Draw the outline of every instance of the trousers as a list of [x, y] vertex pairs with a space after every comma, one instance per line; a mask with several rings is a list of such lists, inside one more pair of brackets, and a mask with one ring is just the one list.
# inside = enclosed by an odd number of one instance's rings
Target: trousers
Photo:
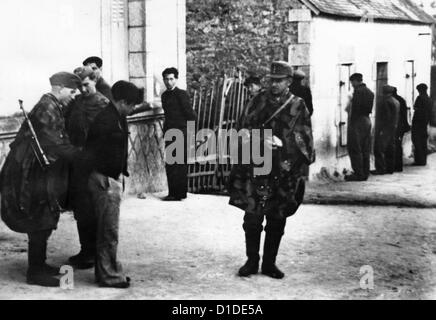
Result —
[[117, 259], [117, 255], [119, 232], [119, 220], [122, 188], [121, 183], [114, 179], [94, 171], [90, 176], [88, 184], [96, 216], [97, 222], [96, 249], [95, 271], [96, 281], [101, 284], [111, 285], [126, 281], [126, 276], [124, 275], [122, 265]]
[[37, 231], [36, 232], [28, 233], [28, 264], [29, 270], [36, 270], [40, 268], [44, 265], [46, 260], [47, 242], [53, 230], [49, 230]]
[[347, 146], [351, 164], [353, 170], [355, 175], [366, 178], [369, 176], [370, 162], [371, 138], [371, 123], [369, 117], [365, 116], [362, 116], [355, 119], [351, 120], [348, 130], [347, 141], [348, 139]]

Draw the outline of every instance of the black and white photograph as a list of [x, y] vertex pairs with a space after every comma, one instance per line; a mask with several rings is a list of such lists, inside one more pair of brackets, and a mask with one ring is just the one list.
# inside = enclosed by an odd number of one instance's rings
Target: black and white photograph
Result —
[[[319, 300], [436, 300], [436, 0], [0, 0], [0, 230], [0, 300], [106, 300], [171, 301], [156, 319], [225, 317], [244, 318], [267, 316], [265, 304], [272, 301]], [[206, 308], [200, 303], [214, 301]]]

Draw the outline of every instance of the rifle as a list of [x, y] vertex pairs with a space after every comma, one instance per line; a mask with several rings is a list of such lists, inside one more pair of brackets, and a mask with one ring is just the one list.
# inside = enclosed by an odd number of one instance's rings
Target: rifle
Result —
[[21, 109], [31, 134], [31, 146], [34, 154], [38, 162], [43, 170], [46, 170], [50, 164], [50, 163], [40, 144], [32, 124], [23, 106], [23, 101], [19, 100], [20, 109]]

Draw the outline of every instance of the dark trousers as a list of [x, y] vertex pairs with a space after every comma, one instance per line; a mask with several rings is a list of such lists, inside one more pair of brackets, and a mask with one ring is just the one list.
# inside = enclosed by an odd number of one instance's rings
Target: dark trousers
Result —
[[403, 171], [403, 140], [404, 134], [397, 134], [395, 142], [395, 161], [394, 170], [395, 172], [399, 172]]
[[266, 232], [263, 255], [263, 264], [270, 265], [275, 263], [279, 248], [281, 238], [282, 238], [286, 224], [286, 217], [281, 217], [277, 215], [271, 215], [263, 213], [260, 209], [255, 212], [246, 212], [244, 218], [243, 228], [245, 232], [246, 244], [246, 254], [249, 260], [259, 261], [260, 257], [259, 254], [261, 233], [263, 229], [263, 222], [266, 215], [266, 219], [265, 234]]
[[117, 254], [119, 230], [119, 220], [122, 186], [118, 181], [94, 171], [90, 176], [88, 186], [92, 196], [92, 200], [94, 207], [97, 219], [96, 254], [95, 272], [96, 280], [100, 284], [104, 284], [111, 285], [127, 281], [121, 264], [117, 259]]
[[166, 164], [165, 169], [166, 167], [166, 172], [168, 184], [168, 195], [178, 198], [186, 198], [188, 190], [188, 164], [176, 164], [170, 165]]
[[348, 139], [347, 146], [352, 168], [356, 176], [367, 178], [369, 175], [370, 161], [371, 139], [371, 123], [369, 117], [362, 116], [351, 120], [348, 129], [348, 133], [347, 137]]
[[422, 127], [418, 127], [418, 125], [413, 125], [412, 128], [412, 141], [414, 148], [414, 159], [416, 164], [421, 165], [426, 165], [427, 161], [427, 142], [428, 138], [427, 127], [423, 128]]
[[39, 231], [28, 233], [28, 263], [29, 271], [37, 271], [41, 269], [44, 265], [46, 260], [47, 242], [52, 232], [51, 228], [50, 230]]
[[70, 205], [74, 213], [74, 216], [77, 222], [77, 226], [80, 244], [81, 246], [81, 253], [87, 255], [91, 256], [95, 255], [96, 245], [97, 222], [93, 204], [91, 194], [88, 188], [89, 174], [88, 170], [78, 163], [74, 163], [71, 169], [69, 192], [69, 199]]
[[74, 205], [74, 216], [77, 222], [77, 226], [81, 248], [81, 252], [86, 255], [95, 255], [96, 247], [97, 224], [97, 220], [91, 195], [86, 185], [83, 186], [83, 191], [78, 193]]
[[[177, 198], [186, 198], [188, 190], [188, 176], [187, 153], [186, 148], [187, 134], [186, 129], [179, 129], [183, 132], [184, 138], [184, 146], [183, 163], [169, 164], [165, 165], [166, 172], [168, 185], [168, 195]], [[166, 147], [174, 142], [170, 141], [166, 143]]]
[[393, 173], [395, 169], [395, 161], [396, 157], [395, 153], [396, 145], [395, 133], [391, 132], [384, 132], [377, 135], [375, 139], [374, 149], [375, 163], [375, 167], [377, 172], [384, 173]]

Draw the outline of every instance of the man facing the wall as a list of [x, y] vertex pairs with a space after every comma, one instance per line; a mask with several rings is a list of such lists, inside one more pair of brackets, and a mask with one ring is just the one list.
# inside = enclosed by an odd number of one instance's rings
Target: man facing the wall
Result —
[[400, 103], [400, 110], [398, 122], [396, 135], [395, 158], [395, 167], [394, 171], [399, 172], [403, 171], [403, 138], [405, 133], [409, 132], [411, 128], [408, 119], [408, 114], [407, 116], [408, 108], [405, 99], [398, 95], [397, 88], [394, 88], [394, 93], [393, 97]]
[[[163, 199], [166, 201], [179, 201], [187, 197], [188, 185], [188, 179], [187, 174], [188, 172], [186, 144], [187, 136], [187, 121], [196, 121], [197, 115], [191, 106], [187, 92], [178, 88], [177, 83], [179, 73], [176, 68], [167, 68], [162, 72], [163, 80], [167, 89], [162, 95], [162, 105], [165, 115], [164, 130], [165, 134], [169, 129], [178, 129], [183, 133], [184, 141], [184, 148], [183, 163], [166, 164], [166, 171], [168, 183], [168, 196]], [[171, 145], [173, 141], [166, 141], [166, 146]]]
[[421, 83], [416, 88], [419, 93], [414, 105], [414, 113], [412, 121], [412, 141], [414, 148], [414, 161], [413, 165], [420, 166], [424, 166], [427, 164], [428, 140], [428, 126], [431, 117], [432, 101], [427, 92], [428, 88], [427, 84]]
[[386, 84], [383, 88], [383, 97], [381, 103], [376, 107], [378, 108], [377, 115], [377, 124], [375, 136], [374, 150], [375, 164], [376, 170], [370, 172], [374, 175], [392, 174], [395, 169], [395, 155], [396, 137], [400, 111], [400, 102], [393, 97], [395, 88]]
[[348, 143], [347, 145], [352, 168], [354, 173], [345, 177], [345, 181], [364, 181], [368, 179], [370, 166], [371, 132], [371, 122], [369, 116], [372, 112], [374, 97], [373, 93], [363, 82], [363, 76], [359, 73], [354, 73], [350, 78], [354, 91], [350, 107], [350, 121], [348, 129]]

